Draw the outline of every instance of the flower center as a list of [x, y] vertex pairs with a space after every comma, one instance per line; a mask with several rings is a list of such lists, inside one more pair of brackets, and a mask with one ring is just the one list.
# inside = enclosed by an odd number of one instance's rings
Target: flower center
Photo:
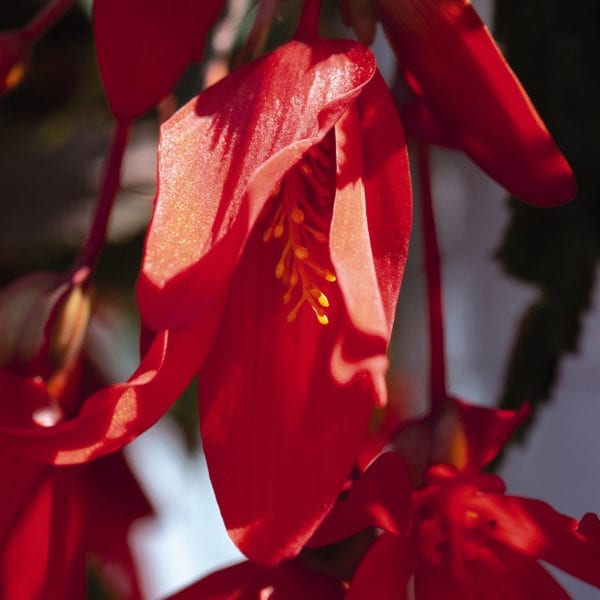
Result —
[[317, 247], [328, 243], [330, 199], [332, 194], [330, 173], [333, 167], [332, 148], [332, 139], [329, 135], [319, 146], [314, 146], [282, 180], [271, 193], [276, 206], [272, 221], [263, 234], [263, 242], [267, 243], [273, 240], [280, 240], [283, 245], [280, 257], [275, 268], [275, 276], [286, 287], [282, 299], [285, 304], [294, 303], [286, 318], [293, 323], [304, 303], [312, 309], [319, 323], [325, 325], [330, 323], [325, 311], [329, 306], [329, 301], [323, 290], [324, 286], [336, 281], [335, 274], [317, 257], [323, 254]]

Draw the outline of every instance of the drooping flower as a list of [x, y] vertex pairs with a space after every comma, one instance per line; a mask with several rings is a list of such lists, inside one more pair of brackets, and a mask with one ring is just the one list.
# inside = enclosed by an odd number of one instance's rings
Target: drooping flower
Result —
[[231, 535], [245, 553], [259, 563], [273, 563], [297, 553], [327, 510], [348, 473], [365, 432], [373, 403], [383, 401], [387, 346], [406, 252], [410, 219], [410, 189], [402, 127], [369, 51], [348, 41], [323, 41], [307, 35], [236, 71], [180, 110], [162, 129], [159, 153], [159, 188], [137, 292], [143, 321], [148, 329], [197, 330], [201, 333], [193, 343], [208, 355], [199, 373], [199, 402], [203, 444], [220, 507]]
[[[10, 491], [0, 498], [0, 596], [8, 598], [79, 598], [85, 596], [86, 557], [93, 553], [96, 566], [114, 591], [127, 598], [141, 598], [133, 560], [127, 542], [127, 534], [134, 520], [150, 514], [151, 509], [121, 455], [117, 454], [80, 467], [55, 467], [32, 460], [4, 447], [0, 456], [0, 474]], [[53, 273], [38, 273], [19, 280], [0, 294], [0, 329], [5, 333], [0, 349], [0, 420], [25, 434], [51, 428], [77, 414], [80, 402], [86, 397], [81, 391], [85, 373], [81, 350], [90, 314], [89, 296], [83, 286], [71, 283]]]
[[167, 0], [99, 0], [93, 4], [93, 22], [98, 62], [103, 84], [113, 113], [120, 118], [130, 119], [138, 116], [150, 109], [170, 93], [176, 82], [190, 62], [201, 59], [206, 38], [226, 0], [213, 0], [201, 2], [190, 0], [174, 2]]
[[556, 146], [522, 86], [506, 62], [491, 35], [468, 0], [343, 0], [346, 18], [365, 42], [370, 43], [377, 17], [381, 22], [406, 80], [416, 99], [407, 114], [407, 129], [429, 141], [442, 142], [462, 150], [482, 169], [518, 198], [537, 206], [551, 206], [571, 200], [576, 192], [575, 182], [569, 166]]

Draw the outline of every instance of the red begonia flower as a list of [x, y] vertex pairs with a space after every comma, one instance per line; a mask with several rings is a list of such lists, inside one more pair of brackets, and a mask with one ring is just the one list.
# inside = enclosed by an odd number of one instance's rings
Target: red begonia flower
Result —
[[176, 2], [169, 0], [95, 0], [93, 8], [93, 20], [98, 62], [102, 80], [112, 111], [117, 117], [126, 118], [136, 117], [150, 109], [170, 93], [176, 82], [190, 62], [200, 57], [203, 51], [205, 38], [224, 5], [226, 0], [180, 0]]
[[[0, 292], [0, 327], [4, 333], [0, 345], [0, 443], [3, 452], [27, 456], [43, 463], [74, 464], [85, 462], [119, 449], [157, 421], [182, 392], [197, 370], [201, 358], [192, 344], [200, 333], [192, 327], [180, 332], [161, 331], [151, 336], [139, 367], [129, 380], [91, 393], [80, 385], [82, 358], [80, 351], [85, 335], [89, 310], [80, 284], [53, 273], [37, 273], [18, 280]], [[25, 475], [16, 471], [14, 479]], [[90, 388], [98, 389], [97, 381]]]
[[298, 560], [286, 561], [277, 567], [269, 568], [261, 567], [247, 561], [216, 572], [206, 577], [168, 598], [168, 600], [224, 600], [264, 598], [275, 600], [304, 600], [311, 598], [322, 600], [341, 600], [344, 596], [345, 590], [342, 583], [324, 574], [314, 572], [308, 569]]
[[[138, 297], [144, 324], [152, 329], [197, 327], [201, 332], [195, 345], [205, 347], [209, 355], [199, 374], [199, 401], [203, 443], [219, 504], [232, 538], [257, 563], [274, 563], [297, 553], [323, 517], [348, 474], [367, 427], [373, 401], [385, 401], [384, 370], [395, 305], [406, 254], [410, 220], [410, 189], [402, 127], [370, 51], [350, 41], [292, 41], [266, 57], [244, 66], [190, 102], [162, 127], [159, 151], [159, 190], [147, 240]], [[209, 331], [216, 319], [220, 326], [216, 336]]]
[[[414, 490], [408, 535], [390, 533], [385, 519], [374, 518], [371, 525], [388, 530], [371, 547], [353, 577], [347, 598], [351, 600], [365, 600], [375, 594], [383, 600], [406, 597], [406, 585], [414, 576], [414, 597], [418, 600], [482, 598], [526, 600], [534, 595], [554, 599], [569, 598], [560, 586], [537, 561], [543, 560], [588, 583], [600, 587], [600, 576], [597, 567], [600, 556], [600, 537], [594, 515], [588, 515], [580, 522], [559, 513], [539, 500], [507, 496], [503, 482], [496, 475], [471, 472], [460, 473], [456, 468], [445, 465], [438, 465], [428, 469], [423, 486]], [[382, 461], [385, 455], [373, 463], [382, 486], [397, 478], [405, 478], [405, 468], [399, 468], [393, 460]], [[406, 501], [397, 508], [397, 519], [406, 518]], [[395, 510], [384, 498], [386, 513]], [[355, 507], [358, 516], [363, 508]], [[371, 498], [367, 501], [372, 504], [377, 498]], [[333, 519], [338, 505], [329, 518]]]
[[468, 0], [373, 0], [389, 39], [410, 86], [430, 113], [429, 123], [437, 122], [436, 131], [444, 130], [457, 147], [463, 150], [485, 171], [518, 198], [535, 205], [550, 206], [571, 200], [576, 192], [575, 182], [570, 168], [558, 149], [522, 87], [500, 52], [493, 39]]

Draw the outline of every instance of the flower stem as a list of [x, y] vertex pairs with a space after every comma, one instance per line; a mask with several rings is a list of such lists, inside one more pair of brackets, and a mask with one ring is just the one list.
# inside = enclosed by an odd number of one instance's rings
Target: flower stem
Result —
[[131, 120], [118, 120], [110, 149], [107, 157], [101, 186], [91, 227], [86, 241], [71, 271], [72, 274], [84, 272], [87, 274], [94, 269], [104, 246], [110, 216], [119, 186], [122, 161], [131, 126]]
[[295, 37], [295, 39], [313, 40], [318, 37], [318, 29], [321, 4], [321, 0], [305, 0]]
[[38, 12], [24, 28], [23, 33], [30, 44], [32, 44], [40, 38], [73, 4], [73, 0], [55, 0]]
[[429, 378], [431, 411], [438, 407], [445, 399], [447, 394], [446, 386], [445, 350], [442, 289], [440, 261], [440, 256], [436, 231], [432, 197], [429, 150], [426, 144], [419, 143], [417, 149], [417, 159], [419, 176], [424, 254], [426, 271], [428, 307], [430, 370]]

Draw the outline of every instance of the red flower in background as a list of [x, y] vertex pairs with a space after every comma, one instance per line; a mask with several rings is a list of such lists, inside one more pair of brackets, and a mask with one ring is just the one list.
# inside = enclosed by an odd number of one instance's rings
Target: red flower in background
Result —
[[556, 146], [520, 83], [506, 62], [491, 35], [468, 0], [371, 0], [344, 0], [346, 18], [365, 42], [371, 42], [376, 17], [380, 19], [408, 84], [417, 100], [404, 113], [408, 131], [425, 140], [452, 146], [464, 151], [476, 164], [518, 198], [535, 205], [550, 206], [571, 200], [576, 192], [575, 182], [569, 166]]
[[[86, 574], [86, 557], [91, 555], [110, 588], [122, 597], [141, 598], [135, 567], [127, 542], [128, 531], [136, 519], [151, 514], [151, 508], [121, 455], [117, 454], [81, 467], [55, 467], [42, 464], [3, 448], [0, 457], [0, 475], [10, 485], [0, 499], [0, 596], [4, 598], [80, 598], [85, 596]], [[89, 296], [82, 285], [72, 284], [51, 273], [37, 273], [16, 282], [0, 294], [0, 329], [5, 333], [0, 348], [0, 414], [3, 421], [24, 432], [44, 430], [75, 416], [86, 394], [81, 389], [91, 381], [85, 368], [82, 347], [90, 314]]]
[[[589, 514], [580, 522], [559, 513], [542, 501], [505, 495], [505, 487], [500, 478], [491, 474], [461, 473], [456, 468], [438, 464], [428, 470], [423, 487], [415, 489], [410, 529], [406, 537], [385, 532], [374, 544], [353, 576], [347, 598], [351, 600], [361, 600], [374, 597], [384, 600], [402, 598], [412, 577], [415, 600], [489, 598], [525, 600], [535, 596], [552, 599], [569, 598], [563, 589], [537, 561], [543, 560], [590, 584], [600, 587], [600, 578], [597, 567], [600, 556], [600, 539], [597, 516]], [[387, 481], [402, 474], [402, 470], [389, 470], [384, 475]]]
[[238, 70], [190, 102], [163, 126], [159, 151], [159, 190], [147, 240], [138, 297], [144, 324], [151, 329], [199, 330], [194, 346], [208, 355], [199, 372], [199, 402], [203, 444], [220, 507], [231, 535], [244, 552], [258, 562], [273, 563], [297, 553], [334, 500], [360, 446], [374, 401], [385, 401], [386, 352], [406, 253], [410, 222], [410, 188], [402, 128], [386, 88], [376, 71], [373, 56], [360, 45], [344, 41], [320, 41], [312, 37], [305, 43], [297, 40]]
[[169, 0], [96, 0], [93, 5], [93, 21], [98, 63], [102, 80], [111, 109], [118, 118], [129, 119], [136, 117], [149, 110], [169, 94], [189, 63], [202, 57], [205, 39], [225, 3], [225, 0], [180, 0], [176, 2]]

